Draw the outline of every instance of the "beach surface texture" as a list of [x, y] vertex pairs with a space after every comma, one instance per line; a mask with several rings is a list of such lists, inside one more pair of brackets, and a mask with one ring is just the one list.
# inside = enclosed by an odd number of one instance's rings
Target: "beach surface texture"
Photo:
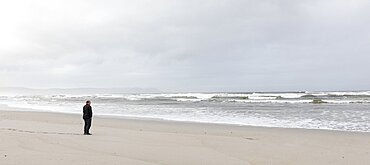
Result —
[[330, 165], [368, 165], [370, 161], [370, 134], [366, 133], [300, 129], [273, 128], [191, 123], [134, 119], [128, 119], [97, 117], [93, 118], [92, 136], [82, 136], [83, 121], [80, 115], [55, 113], [23, 112], [0, 110], [0, 165], [18, 165], [22, 164], [33, 165], [100, 165], [104, 164], [115, 165], [127, 164], [134, 165], [247, 165], [313, 165]]

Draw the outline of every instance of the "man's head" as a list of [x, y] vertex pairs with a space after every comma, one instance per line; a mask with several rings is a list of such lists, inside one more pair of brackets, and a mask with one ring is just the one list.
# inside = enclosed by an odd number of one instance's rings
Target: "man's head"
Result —
[[90, 105], [91, 103], [91, 101], [89, 100], [85, 102], [87, 103], [85, 104]]

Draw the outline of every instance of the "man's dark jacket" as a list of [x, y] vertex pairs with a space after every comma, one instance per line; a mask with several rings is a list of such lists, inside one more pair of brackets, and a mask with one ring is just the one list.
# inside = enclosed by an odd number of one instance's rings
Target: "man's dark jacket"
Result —
[[83, 108], [83, 119], [87, 120], [85, 119], [91, 119], [93, 114], [92, 113], [92, 109], [90, 105], [85, 105]]

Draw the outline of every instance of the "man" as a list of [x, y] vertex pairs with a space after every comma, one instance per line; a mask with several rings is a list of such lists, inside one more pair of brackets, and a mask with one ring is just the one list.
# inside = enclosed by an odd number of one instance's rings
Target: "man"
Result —
[[83, 108], [83, 117], [85, 125], [84, 126], [84, 135], [91, 135], [89, 131], [91, 126], [92, 118], [93, 113], [92, 112], [91, 101], [87, 100], [89, 101], [86, 101], [86, 105]]

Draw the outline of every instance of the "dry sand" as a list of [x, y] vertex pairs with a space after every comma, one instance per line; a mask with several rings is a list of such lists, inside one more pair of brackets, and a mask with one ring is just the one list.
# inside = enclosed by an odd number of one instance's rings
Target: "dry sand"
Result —
[[88, 165], [137, 165], [151, 165], [155, 164], [176, 165], [265, 165], [362, 165], [370, 165], [370, 133], [356, 133], [333, 131], [252, 127], [174, 122], [125, 119], [93, 118], [92, 136], [82, 136], [82, 121], [81, 116], [77, 115], [50, 113], [0, 111], [0, 165]]

